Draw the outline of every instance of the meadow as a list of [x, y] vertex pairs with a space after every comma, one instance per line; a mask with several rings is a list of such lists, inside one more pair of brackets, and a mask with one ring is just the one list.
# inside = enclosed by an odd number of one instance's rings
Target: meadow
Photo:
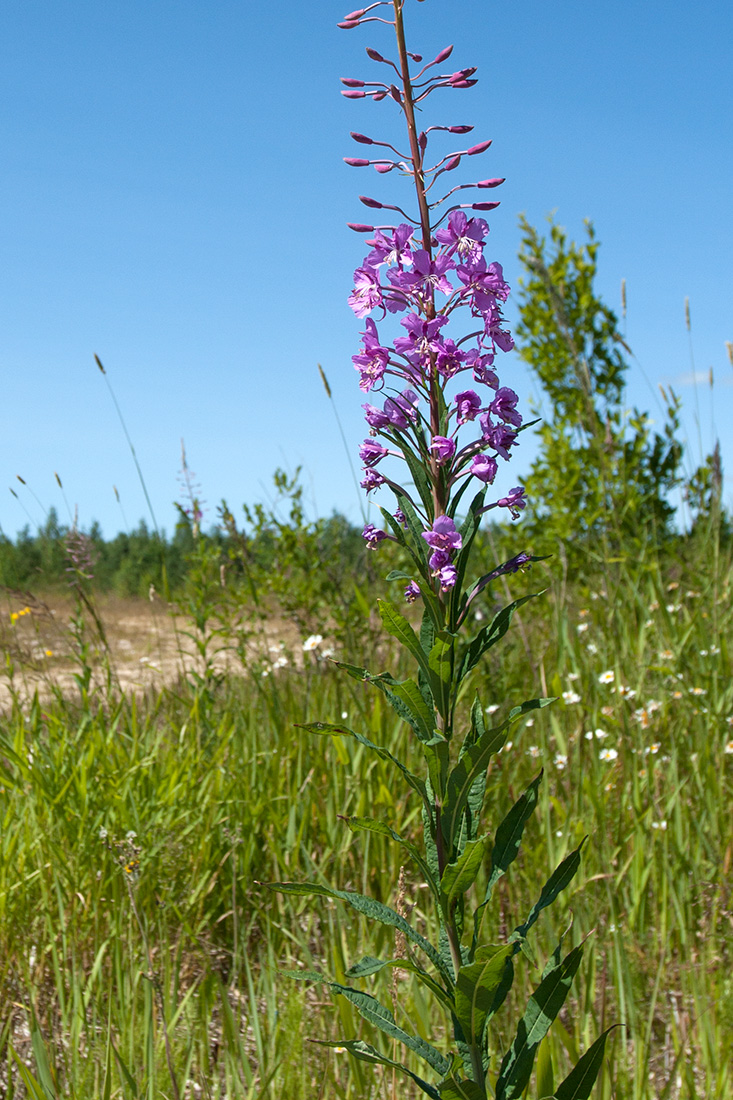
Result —
[[[339, 903], [272, 893], [262, 883], [277, 880], [325, 880], [399, 906], [418, 930], [425, 927], [426, 885], [387, 836], [351, 834], [342, 818], [378, 810], [407, 838], [417, 832], [420, 806], [397, 785], [393, 767], [351, 740], [313, 736], [299, 725], [341, 719], [416, 766], [419, 753], [379, 694], [348, 677], [333, 662], [342, 658], [392, 670], [400, 659], [373, 617], [367, 631], [359, 618], [385, 588], [373, 555], [334, 550], [329, 564], [341, 587], [323, 589], [294, 548], [322, 535], [296, 512], [292, 525], [282, 523], [264, 571], [235, 574], [223, 540], [199, 534], [171, 614], [159, 596], [158, 627], [193, 653], [169, 676], [120, 691], [115, 667], [123, 600], [105, 603], [88, 580], [76, 605], [56, 601], [54, 646], [68, 645], [52, 657], [43, 614], [25, 592], [7, 590], [2, 632], [9, 696], [0, 723], [0, 1093], [5, 1098], [163, 1097], [346, 1098], [418, 1096], [417, 1088], [316, 1042], [372, 1035], [344, 998], [282, 975], [296, 969], [324, 970], [340, 978], [359, 957], [392, 951], [390, 930], [369, 927]], [[538, 808], [514, 871], [497, 885], [490, 918], [497, 936], [526, 910], [553, 866], [587, 834], [580, 874], [539, 922], [535, 948], [541, 959], [569, 923], [568, 942], [588, 942], [573, 992], [544, 1045], [557, 1074], [608, 1025], [618, 1023], [596, 1095], [624, 1099], [733, 1097], [733, 982], [731, 966], [733, 829], [733, 689], [731, 685], [731, 544], [718, 514], [686, 536], [588, 557], [573, 576], [560, 543], [552, 557], [503, 582], [511, 597], [544, 590], [527, 615], [520, 611], [498, 657], [486, 658], [472, 677], [490, 712], [532, 695], [555, 696], [557, 702], [521, 721], [488, 772], [488, 808], [497, 821], [541, 767], [546, 771]], [[369, 979], [417, 1035], [439, 1037], [446, 1027], [405, 971]], [[480, 544], [482, 567], [501, 559], [501, 539], [518, 537], [496, 528]], [[537, 969], [526, 961], [511, 996], [525, 998]], [[483, 598], [474, 615], [490, 616], [493, 602]], [[237, 667], [220, 663], [223, 650], [235, 655]]]

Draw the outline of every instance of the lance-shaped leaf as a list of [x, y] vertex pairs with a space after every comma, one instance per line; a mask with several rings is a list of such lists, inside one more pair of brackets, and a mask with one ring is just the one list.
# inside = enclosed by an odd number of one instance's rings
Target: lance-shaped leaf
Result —
[[445, 902], [446, 912], [449, 912], [457, 898], [466, 892], [474, 883], [482, 864], [488, 841], [488, 835], [466, 843], [462, 853], [457, 860], [446, 865], [441, 878], [440, 888]]
[[469, 1079], [459, 1080], [454, 1077], [450, 1077], [439, 1086], [439, 1092], [440, 1100], [486, 1100], [486, 1091], [480, 1085]]
[[512, 939], [522, 939], [526, 937], [528, 931], [536, 922], [541, 912], [555, 901], [557, 897], [569, 884], [575, 876], [580, 866], [582, 848], [587, 838], [584, 838], [579, 846], [564, 859], [546, 882], [537, 901], [532, 908], [524, 924], [516, 928], [513, 934]]
[[360, 1040], [308, 1040], [315, 1044], [332, 1048], [338, 1050], [345, 1049], [356, 1059], [372, 1064], [378, 1064], [397, 1069], [413, 1080], [433, 1100], [441, 1100], [441, 1095], [435, 1087], [426, 1082], [401, 1063], [384, 1056], [368, 1043]]
[[505, 720], [500, 726], [484, 731], [474, 743], [470, 745], [460, 757], [448, 780], [447, 797], [443, 812], [444, 837], [451, 850], [461, 821], [461, 816], [474, 781], [485, 771], [492, 756], [503, 746], [509, 726], [524, 714], [547, 705], [552, 699], [536, 699], [524, 703], [512, 709]]
[[429, 685], [418, 687], [413, 680], [399, 681], [388, 673], [372, 674], [368, 670], [341, 662], [334, 663], [358, 681], [371, 683], [382, 691], [399, 717], [408, 722], [421, 741], [431, 740], [435, 734], [434, 707], [432, 695]]
[[269, 882], [260, 884], [276, 892], [302, 896], [323, 896], [343, 901], [363, 915], [385, 925], [396, 928], [404, 934], [408, 939], [422, 950], [452, 988], [452, 979], [449, 971], [444, 967], [438, 952], [434, 946], [417, 932], [406, 920], [392, 909], [380, 902], [356, 892], [336, 890], [313, 882], [298, 883], [292, 882]]
[[514, 1041], [504, 1057], [496, 1084], [495, 1100], [517, 1100], [522, 1094], [531, 1076], [536, 1050], [566, 1000], [574, 976], [581, 962], [583, 946], [579, 945], [574, 949], [544, 977], [529, 999], [526, 1011], [519, 1024]]
[[443, 716], [447, 717], [450, 706], [451, 689], [453, 684], [453, 672], [456, 636], [446, 631], [439, 631], [428, 657], [429, 668], [432, 675], [432, 685], [438, 709]]
[[424, 970], [412, 960], [400, 958], [387, 960], [383, 960], [370, 956], [366, 956], [346, 971], [346, 977], [353, 978], [365, 977], [377, 973], [386, 968], [406, 970], [416, 975], [420, 982], [426, 986], [449, 1013], [453, 1013], [454, 1007], [453, 1000], [449, 993]]
[[417, 1054], [431, 1066], [440, 1076], [444, 1076], [450, 1071], [450, 1063], [446, 1057], [419, 1036], [412, 1036], [397, 1025], [392, 1012], [369, 993], [318, 976], [314, 979], [311, 973], [311, 980], [317, 980], [331, 989], [338, 995], [342, 995], [354, 1005], [363, 1018]]
[[618, 1025], [612, 1025], [588, 1048], [570, 1073], [555, 1091], [554, 1100], [588, 1100], [603, 1063], [606, 1040], [609, 1034]]
[[397, 608], [386, 600], [379, 600], [378, 605], [383, 627], [404, 646], [410, 652], [417, 662], [424, 675], [432, 682], [431, 670], [428, 661], [428, 653], [424, 650], [414, 629]]
[[479, 948], [476, 960], [469, 965], [461, 967], [457, 976], [455, 995], [455, 1011], [467, 1042], [472, 1045], [482, 1044], [487, 1022], [490, 1017], [497, 990], [504, 976], [506, 965], [513, 952], [513, 947], [509, 945], [500, 946], [490, 945]]
[[514, 611], [530, 600], [542, 594], [542, 592], [529, 594], [514, 601], [501, 610], [495, 617], [492, 622], [481, 630], [469, 644], [460, 664], [457, 678], [460, 683], [465, 677], [476, 665], [483, 655], [505, 635], [509, 627]]
[[409, 786], [419, 794], [429, 814], [432, 808], [424, 781], [410, 772], [407, 767], [385, 748], [378, 746], [365, 736], [341, 724], [317, 723], [300, 724], [297, 728], [301, 728], [309, 732], [321, 735], [347, 735], [374, 751], [381, 759], [388, 760], [399, 769]]
[[374, 819], [368, 818], [344, 817], [345, 822], [350, 830], [354, 832], [362, 832], [367, 831], [389, 837], [404, 848], [410, 855], [420, 869], [436, 899], [440, 905], [440, 888], [421, 852], [414, 844], [400, 835], [385, 823]]
[[491, 856], [491, 866], [484, 900], [474, 913], [474, 928], [473, 945], [477, 942], [485, 910], [490, 900], [494, 885], [505, 872], [517, 856], [525, 826], [537, 805], [538, 797], [538, 789], [542, 779], [543, 770], [538, 775], [515, 803], [497, 829]]

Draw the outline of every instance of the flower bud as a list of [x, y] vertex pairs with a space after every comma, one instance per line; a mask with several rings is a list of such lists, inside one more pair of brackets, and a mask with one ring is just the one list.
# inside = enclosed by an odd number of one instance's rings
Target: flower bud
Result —
[[375, 102], [381, 101], [386, 97], [387, 93], [386, 91], [381, 91], [373, 93], [372, 97]]
[[353, 99], [360, 98], [364, 98], [367, 94], [363, 91], [355, 90], [342, 90], [341, 93], [344, 97]]
[[422, 55], [412, 53], [408, 52], [408, 56], [417, 64], [421, 63], [423, 59]]
[[359, 143], [368, 145], [373, 144], [373, 139], [370, 138], [362, 134], [354, 132], [349, 132], [352, 139]]
[[401, 99], [400, 92], [394, 84], [390, 86], [389, 93], [397, 104], [401, 105], [402, 101]]
[[427, 135], [424, 131], [419, 134], [418, 139], [418, 144], [420, 149], [424, 153], [428, 143]]
[[385, 60], [377, 51], [370, 47], [366, 47], [366, 52], [369, 58], [377, 62], [385, 62]]
[[472, 131], [475, 127], [468, 125], [457, 125], [453, 126], [447, 127], [447, 132], [454, 134], [466, 134]]
[[360, 201], [366, 206], [370, 208], [379, 209], [383, 209], [383, 204], [371, 198], [364, 196], [359, 196]]
[[364, 159], [358, 158], [342, 158], [347, 165], [355, 167], [362, 167], [369, 166], [370, 161]]
[[365, 82], [361, 80], [353, 78], [340, 78], [340, 82], [347, 87], [352, 88], [362, 88], [365, 86]]
[[484, 181], [480, 181], [475, 185], [479, 188], [491, 188], [496, 187], [500, 185], [505, 182], [505, 178], [492, 178]]
[[388, 173], [395, 167], [395, 163], [375, 163], [374, 167], [376, 171], [382, 174]]
[[453, 52], [453, 45], [450, 45], [439, 52], [434, 61], [433, 64], [439, 64], [446, 60]]
[[500, 202], [482, 202], [470, 204], [470, 208], [476, 210], [488, 211], [497, 208], [500, 204]]
[[460, 163], [461, 159], [461, 155], [456, 155], [448, 161], [444, 167], [444, 171], [451, 171], [458, 167]]
[[366, 9], [359, 9], [350, 13], [344, 17], [344, 22], [351, 22], [359, 19], [366, 14]]
[[358, 223], [347, 223], [347, 227], [354, 231], [358, 233], [362, 233], [373, 232], [375, 227], [374, 226]]
[[337, 27], [341, 29], [352, 29], [360, 25], [359, 24], [358, 20], [345, 20], [337, 24]]
[[489, 140], [480, 143], [472, 147], [467, 150], [467, 155], [477, 155], [484, 152], [489, 148], [493, 141]]

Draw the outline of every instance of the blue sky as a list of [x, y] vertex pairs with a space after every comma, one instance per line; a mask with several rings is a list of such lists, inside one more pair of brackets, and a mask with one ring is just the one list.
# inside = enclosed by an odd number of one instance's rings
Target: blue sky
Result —
[[[406, 202], [407, 185], [345, 167], [341, 158], [358, 153], [348, 130], [395, 135], [396, 109], [341, 98], [338, 77], [373, 73], [363, 47], [391, 50], [387, 28], [335, 29], [349, 2], [255, 4], [248, 0], [130, 0], [114, 5], [96, 0], [6, 0], [0, 8], [0, 241], [0, 371], [3, 411], [0, 445], [0, 526], [10, 536], [53, 504], [68, 519], [54, 472], [83, 527], [99, 519], [107, 536], [147, 515], [145, 501], [110, 395], [92, 357], [100, 355], [127, 422], [160, 525], [172, 530], [182, 437], [213, 523], [221, 497], [233, 508], [270, 497], [273, 471], [301, 466], [311, 514], [339, 509], [358, 520], [360, 506], [336, 423], [315, 366], [323, 363], [351, 449], [363, 438], [360, 393], [351, 363], [362, 325], [345, 306], [353, 272], [365, 245], [344, 224], [365, 219], [358, 192]], [[622, 0], [611, 6], [568, 0], [501, 5], [479, 0], [429, 0], [407, 5], [408, 46], [428, 56], [454, 42], [453, 66], [479, 65], [478, 88], [430, 97], [427, 123], [473, 122], [476, 139], [494, 139], [477, 175], [506, 177], [491, 223], [491, 254], [516, 284], [519, 212], [539, 226], [551, 210], [576, 239], [589, 216], [601, 239], [599, 290], [618, 309], [622, 277], [628, 286], [627, 338], [636, 355], [629, 378], [629, 401], [660, 415], [656, 386], [672, 383], [682, 396], [690, 465], [720, 436], [726, 465], [733, 472], [733, 372], [724, 343], [733, 339], [733, 156], [732, 5], [720, 0], [691, 7], [676, 0]], [[502, 381], [518, 390], [526, 408], [535, 387], [516, 357], [503, 357]], [[532, 459], [532, 445], [515, 455], [507, 482], [513, 484]], [[684, 297], [691, 302], [692, 346], [685, 328]], [[733, 504], [733, 480], [726, 478], [726, 500]]]

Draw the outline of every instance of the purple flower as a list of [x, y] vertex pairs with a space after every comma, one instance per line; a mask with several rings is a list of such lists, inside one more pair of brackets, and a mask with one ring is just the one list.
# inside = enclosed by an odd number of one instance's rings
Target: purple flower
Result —
[[489, 406], [490, 411], [504, 421], [512, 424], [517, 427], [520, 427], [522, 423], [522, 418], [515, 408], [518, 401], [518, 396], [514, 391], [507, 387], [502, 387], [497, 390], [496, 396]]
[[388, 450], [375, 440], [371, 439], [367, 439], [359, 446], [359, 454], [360, 458], [366, 467], [373, 467], [384, 457], [389, 454]]
[[449, 297], [453, 292], [453, 287], [444, 273], [455, 268], [453, 261], [447, 255], [440, 255], [433, 259], [425, 249], [419, 249], [413, 255], [413, 265], [410, 272], [390, 270], [388, 277], [393, 286], [407, 294], [428, 295], [431, 291], [437, 289]]
[[464, 423], [468, 421], [473, 421], [481, 409], [481, 400], [478, 394], [471, 390], [467, 390], [457, 394], [455, 399], [456, 403], [459, 422]]
[[361, 405], [365, 412], [365, 418], [370, 427], [379, 430], [390, 426], [390, 418], [380, 409], [367, 403]]
[[419, 400], [417, 395], [413, 390], [407, 389], [401, 394], [393, 398], [388, 398], [384, 405], [384, 412], [392, 426], [400, 430], [406, 430], [409, 421], [415, 420], [415, 408]]
[[364, 472], [364, 477], [360, 483], [361, 487], [368, 493], [378, 488], [385, 483], [385, 478], [377, 471], [368, 467]]
[[454, 440], [443, 436], [434, 436], [429, 448], [436, 453], [437, 466], [442, 466], [451, 461], [456, 451], [456, 444]]
[[354, 276], [355, 285], [354, 290], [348, 299], [348, 303], [357, 317], [365, 317], [375, 308], [381, 304], [382, 296], [378, 276], [371, 268], [360, 268], [355, 271]]
[[463, 368], [466, 358], [466, 353], [460, 351], [452, 339], [447, 339], [439, 342], [436, 357], [436, 366], [439, 373], [446, 378], [451, 378]]
[[472, 350], [467, 353], [466, 360], [467, 366], [472, 367], [475, 381], [482, 383], [496, 390], [498, 388], [499, 380], [497, 375], [491, 368], [495, 358], [494, 352], [483, 354], [476, 350]]
[[493, 426], [490, 415], [487, 411], [480, 418], [481, 427], [484, 440], [505, 460], [510, 459], [509, 448], [515, 445], [517, 437], [517, 432], [503, 424]]
[[361, 372], [360, 387], [364, 392], [368, 392], [382, 379], [389, 362], [389, 350], [380, 345], [376, 325], [372, 319], [366, 319], [366, 331], [362, 334], [363, 342], [363, 349], [361, 353], [352, 357], [355, 368]]
[[495, 459], [487, 455], [479, 454], [474, 457], [471, 466], [470, 473], [484, 483], [491, 484], [495, 478], [498, 470], [498, 465]]
[[483, 238], [489, 233], [489, 227], [485, 220], [478, 218], [473, 218], [469, 220], [463, 211], [453, 211], [450, 215], [448, 221], [448, 227], [437, 231], [435, 235], [440, 243], [447, 246], [448, 254], [458, 253], [459, 257], [468, 263], [478, 260], [482, 256]]
[[363, 530], [362, 535], [366, 542], [368, 549], [375, 549], [380, 542], [388, 538], [386, 531], [375, 528], [373, 524], [366, 524]]
[[376, 231], [374, 238], [366, 243], [373, 246], [373, 250], [365, 259], [364, 266], [376, 268], [382, 264], [390, 265], [395, 263], [400, 266], [404, 263], [410, 265], [413, 261], [413, 256], [408, 247], [414, 232], [413, 227], [406, 224], [402, 224], [393, 231], [391, 241], [380, 230]]
[[448, 550], [442, 549], [437, 549], [430, 555], [429, 562], [430, 567], [436, 575], [443, 567], [450, 563], [450, 554]]
[[441, 591], [446, 592], [455, 586], [457, 578], [457, 572], [455, 566], [451, 564], [447, 564], [437, 572], [436, 576], [440, 579]]
[[462, 545], [462, 538], [456, 528], [453, 520], [445, 514], [437, 517], [433, 523], [431, 531], [422, 532], [422, 536], [431, 548], [438, 550], [443, 550], [447, 551], [460, 549]]
[[524, 488], [520, 487], [514, 487], [510, 492], [508, 496], [497, 501], [497, 506], [508, 508], [514, 519], [518, 518], [519, 514], [526, 506], [526, 492]]
[[422, 355], [426, 356], [439, 350], [439, 332], [442, 326], [449, 322], [447, 317], [440, 315], [429, 321], [410, 311], [400, 322], [408, 331], [408, 337], [398, 337], [394, 342], [394, 349], [401, 353], [407, 353], [415, 351]]
[[405, 588], [404, 593], [406, 602], [411, 603], [415, 602], [417, 598], [421, 595], [420, 589], [416, 582], [410, 581]]
[[408, 525], [406, 517], [403, 511], [399, 508], [395, 511], [394, 516], [395, 520], [403, 526], [403, 528], [408, 529]]

